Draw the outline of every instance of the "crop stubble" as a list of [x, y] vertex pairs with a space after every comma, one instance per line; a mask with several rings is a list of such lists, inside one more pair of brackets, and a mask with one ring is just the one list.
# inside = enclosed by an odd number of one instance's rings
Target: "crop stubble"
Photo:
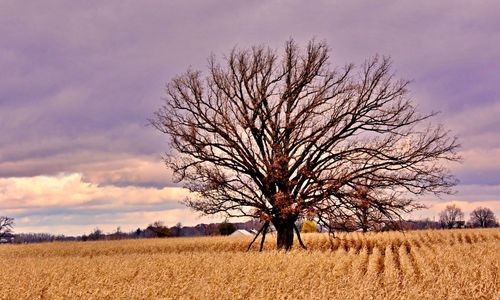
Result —
[[363, 299], [500, 299], [500, 229], [472, 230], [460, 230], [395, 232], [363, 234], [359, 233], [341, 234], [333, 241], [325, 234], [306, 234], [304, 238], [309, 250], [295, 249], [288, 253], [276, 251], [272, 241], [266, 242], [265, 251], [259, 254], [255, 247], [249, 252], [245, 252], [249, 238], [211, 237], [89, 242], [70, 242], [27, 245], [4, 245], [0, 247], [0, 259], [3, 274], [0, 292], [0, 299], [35, 299], [39, 298], [60, 299], [76, 298], [95, 299], [159, 299]]

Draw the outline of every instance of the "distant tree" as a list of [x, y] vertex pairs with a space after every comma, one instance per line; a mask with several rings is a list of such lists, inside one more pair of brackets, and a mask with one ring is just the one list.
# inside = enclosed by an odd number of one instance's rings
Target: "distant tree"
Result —
[[182, 224], [183, 223], [179, 222], [172, 228], [173, 230], [173, 232], [174, 236], [178, 237], [181, 236], [182, 230]]
[[456, 227], [457, 227], [461, 226], [459, 225], [464, 223], [464, 214], [462, 210], [454, 204], [452, 205], [448, 205], [439, 215], [440, 222], [442, 226], [442, 227], [450, 229]]
[[484, 207], [479, 207], [477, 208], [471, 212], [470, 217], [470, 222], [472, 226], [477, 227], [487, 228], [488, 227], [494, 227], [497, 225], [497, 221], [493, 212], [491, 209]]
[[437, 229], [441, 227], [439, 223], [439, 222], [434, 221], [429, 218], [424, 218], [426, 219], [414, 220], [410, 221], [411, 225], [411, 227], [407, 229], [413, 230], [432, 229]]
[[101, 229], [100, 230], [97, 226], [87, 237], [88, 240], [92, 240], [95, 241], [99, 240], [104, 239], [105, 236]]
[[158, 221], [156, 221], [149, 225], [149, 226], [156, 227], [165, 227], [164, 222], [162, 221], [156, 220]]
[[166, 227], [162, 221], [155, 221], [155, 222], [151, 224], [146, 228], [145, 233], [146, 237], [170, 237], [173, 235], [171, 231], [168, 227]]
[[217, 225], [213, 223], [209, 224], [208, 224], [205, 229], [205, 235], [211, 236], [216, 235], [219, 233]]
[[22, 233], [16, 235], [15, 238], [16, 243], [34, 243], [47, 242], [51, 242], [59, 239], [61, 238], [48, 233]]
[[233, 233], [237, 229], [234, 224], [225, 221], [221, 223], [220, 223], [218, 227], [219, 234], [222, 235], [229, 235]]
[[315, 222], [311, 220], [307, 220], [302, 224], [301, 231], [301, 232], [306, 233], [312, 233], [317, 232], [317, 227]]
[[5, 216], [0, 216], [0, 238], [7, 236], [9, 236], [12, 232], [14, 225], [14, 218], [12, 218]]
[[296, 221], [314, 212], [318, 221], [328, 226], [328, 215], [351, 201], [351, 194], [356, 187], [369, 181], [369, 190], [377, 190], [376, 201], [369, 204], [383, 214], [392, 212], [403, 213], [413, 209], [418, 196], [428, 193], [438, 194], [450, 192], [456, 181], [443, 163], [458, 160], [456, 139], [440, 126], [433, 126], [427, 122], [436, 114], [419, 114], [408, 93], [408, 82], [397, 78], [391, 70], [391, 59], [376, 56], [367, 60], [359, 69], [351, 65], [336, 68], [329, 62], [330, 52], [326, 43], [312, 41], [302, 49], [292, 39], [285, 44], [282, 56], [272, 49], [261, 47], [232, 50], [221, 63], [214, 58], [209, 60], [207, 73], [191, 70], [172, 79], [167, 85], [164, 105], [156, 112], [151, 122], [154, 127], [169, 137], [170, 145], [164, 160], [179, 181], [183, 181], [194, 197], [186, 199], [185, 204], [204, 214], [224, 214], [230, 217], [255, 217], [263, 221], [263, 225], [257, 236], [262, 233], [264, 238], [270, 223], [276, 228], [277, 248], [288, 250], [292, 247], [295, 233], [299, 235]]
[[121, 227], [119, 225], [114, 232], [108, 235], [108, 238], [112, 240], [118, 240], [122, 239], [127, 238], [128, 235], [122, 231]]
[[137, 228], [135, 232], [135, 236], [138, 237], [140, 237], [142, 235], [143, 231], [139, 228]]

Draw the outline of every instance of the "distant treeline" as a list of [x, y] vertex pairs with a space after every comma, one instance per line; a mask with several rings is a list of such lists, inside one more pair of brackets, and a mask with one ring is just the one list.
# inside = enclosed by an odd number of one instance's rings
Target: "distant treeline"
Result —
[[[176, 226], [168, 227], [158, 221], [151, 224], [143, 229], [139, 228], [130, 232], [124, 232], [118, 227], [113, 233], [105, 233], [97, 227], [91, 233], [78, 236], [55, 235], [48, 233], [22, 233], [10, 235], [7, 240], [12, 243], [33, 243], [63, 241], [87, 241], [108, 240], [131, 239], [154, 238], [177, 237], [206, 236], [220, 235], [227, 231], [228, 225], [231, 225], [231, 232], [237, 229], [244, 229], [250, 231], [260, 229], [261, 223], [255, 220], [237, 223], [229, 223], [225, 222], [221, 223], [199, 224], [195, 226], [182, 226], [179, 222]], [[387, 222], [380, 231], [403, 230], [443, 229], [443, 223], [427, 219], [422, 220], [394, 221]], [[457, 228], [475, 227], [462, 222], [458, 222]], [[325, 229], [318, 226], [317, 232], [325, 232]], [[344, 231], [357, 231], [348, 229]]]
[[200, 224], [193, 226], [183, 226], [179, 222], [177, 225], [170, 227], [165, 226], [162, 222], [158, 221], [148, 225], [145, 229], [137, 228], [135, 231], [123, 232], [119, 226], [113, 233], [104, 233], [100, 228], [95, 228], [91, 233], [78, 236], [55, 235], [48, 233], [22, 233], [9, 235], [6, 240], [13, 243], [35, 243], [61, 241], [87, 241], [108, 240], [131, 239], [152, 238], [175, 237], [204, 236], [220, 235], [222, 230], [224, 231], [226, 227], [220, 225], [225, 224], [230, 224], [234, 226], [234, 230], [239, 229], [251, 230], [256, 228], [260, 228], [259, 222], [251, 220], [250, 221], [237, 223], [222, 223]]

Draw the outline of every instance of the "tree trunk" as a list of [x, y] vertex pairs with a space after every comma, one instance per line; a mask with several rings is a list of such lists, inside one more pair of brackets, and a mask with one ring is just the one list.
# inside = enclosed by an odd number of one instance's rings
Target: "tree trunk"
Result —
[[294, 233], [294, 224], [293, 220], [282, 220], [278, 221], [274, 221], [273, 224], [275, 227], [277, 231], [277, 249], [279, 250], [283, 250], [287, 251], [291, 249], [293, 245]]

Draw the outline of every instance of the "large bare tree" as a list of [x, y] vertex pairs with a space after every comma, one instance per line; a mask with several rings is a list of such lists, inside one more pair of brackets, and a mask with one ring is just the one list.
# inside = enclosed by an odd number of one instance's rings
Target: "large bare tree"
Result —
[[249, 49], [234, 49], [220, 62], [212, 56], [209, 60], [208, 73], [190, 70], [167, 83], [165, 102], [150, 121], [157, 129], [169, 137], [171, 150], [165, 155], [165, 163], [193, 194], [184, 203], [203, 214], [224, 214], [230, 217], [257, 217], [263, 221], [263, 239], [271, 222], [277, 232], [277, 245], [279, 249], [291, 249], [295, 232], [299, 234], [294, 222], [299, 218], [313, 215], [327, 227], [329, 214], [351, 206], [354, 194], [361, 187], [376, 192], [371, 195], [375, 200], [368, 204], [383, 214], [394, 216], [418, 207], [412, 196], [428, 193], [448, 193], [456, 181], [446, 168], [444, 162], [457, 160], [457, 142], [440, 126], [432, 126], [426, 121], [435, 114], [418, 114], [407, 93], [408, 81], [396, 79], [391, 72], [391, 59], [376, 56], [368, 60], [358, 69], [351, 65], [334, 68], [329, 64], [329, 51], [326, 43], [311, 41], [303, 50], [293, 41], [288, 41], [281, 56], [274, 50], [264, 47], [253, 47]]

